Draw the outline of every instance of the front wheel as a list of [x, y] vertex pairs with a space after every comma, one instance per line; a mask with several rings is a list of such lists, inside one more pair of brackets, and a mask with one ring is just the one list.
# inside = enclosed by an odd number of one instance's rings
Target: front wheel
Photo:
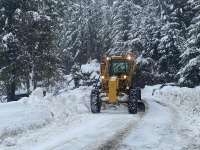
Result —
[[96, 90], [92, 90], [90, 99], [91, 111], [93, 113], [100, 113], [101, 107], [101, 101], [99, 97], [99, 91], [95, 89]]
[[131, 89], [129, 94], [128, 105], [128, 110], [130, 114], [137, 114], [138, 108], [138, 93], [137, 89]]

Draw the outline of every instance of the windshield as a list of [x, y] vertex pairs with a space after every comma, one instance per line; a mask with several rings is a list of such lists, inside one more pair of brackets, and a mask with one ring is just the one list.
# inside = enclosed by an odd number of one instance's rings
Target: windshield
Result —
[[129, 70], [129, 65], [127, 61], [114, 60], [111, 62], [110, 69], [110, 76], [116, 75], [117, 76], [127, 74]]

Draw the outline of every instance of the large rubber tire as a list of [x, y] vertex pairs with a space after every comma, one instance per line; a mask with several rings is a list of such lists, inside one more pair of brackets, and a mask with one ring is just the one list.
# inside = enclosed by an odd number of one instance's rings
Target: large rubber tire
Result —
[[92, 90], [90, 100], [91, 112], [94, 113], [100, 113], [101, 109], [102, 102], [101, 101], [99, 97], [99, 91], [95, 89], [96, 90]]
[[128, 110], [130, 114], [137, 114], [138, 110], [138, 94], [137, 96], [138, 92], [137, 94], [137, 89], [131, 89], [129, 93], [128, 106]]

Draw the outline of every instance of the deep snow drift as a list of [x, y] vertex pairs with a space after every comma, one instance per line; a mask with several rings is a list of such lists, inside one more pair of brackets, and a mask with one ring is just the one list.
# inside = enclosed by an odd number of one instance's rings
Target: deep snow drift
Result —
[[[167, 104], [174, 109], [173, 115], [174, 113], [175, 117], [179, 117], [178, 116], [183, 120], [181, 122], [184, 127], [180, 130], [180, 134], [182, 134], [185, 139], [186, 142], [187, 140], [188, 145], [184, 147], [184, 150], [199, 150], [200, 148], [200, 87], [193, 88], [189, 88], [181, 87], [183, 88], [168, 86], [165, 87], [159, 90], [154, 90], [154, 92], [153, 97], [159, 101], [164, 103]], [[147, 87], [146, 90], [149, 88], [153, 88], [151, 87]]]
[[9, 138], [23, 133], [28, 130], [32, 130], [43, 127], [48, 124], [54, 121], [62, 121], [67, 119], [70, 115], [74, 114], [78, 114], [86, 112], [89, 112], [88, 98], [90, 91], [90, 87], [82, 87], [74, 90], [70, 90], [57, 96], [48, 95], [45, 97], [43, 97], [43, 90], [40, 88], [36, 89], [30, 96], [29, 98], [24, 98], [17, 102], [5, 103], [0, 104], [0, 116], [1, 120], [0, 127], [0, 144], [4, 144], [9, 146], [13, 144], [11, 139], [11, 142]]

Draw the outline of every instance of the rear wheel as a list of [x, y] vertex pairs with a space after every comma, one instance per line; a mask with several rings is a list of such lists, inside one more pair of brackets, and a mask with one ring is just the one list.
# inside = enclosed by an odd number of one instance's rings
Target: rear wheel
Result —
[[101, 101], [99, 97], [99, 91], [95, 89], [96, 90], [92, 90], [90, 99], [91, 111], [93, 113], [100, 113], [101, 107]]
[[137, 114], [138, 108], [139, 93], [140, 92], [136, 89], [131, 89], [129, 94], [128, 105], [128, 109], [129, 113], [133, 114]]

